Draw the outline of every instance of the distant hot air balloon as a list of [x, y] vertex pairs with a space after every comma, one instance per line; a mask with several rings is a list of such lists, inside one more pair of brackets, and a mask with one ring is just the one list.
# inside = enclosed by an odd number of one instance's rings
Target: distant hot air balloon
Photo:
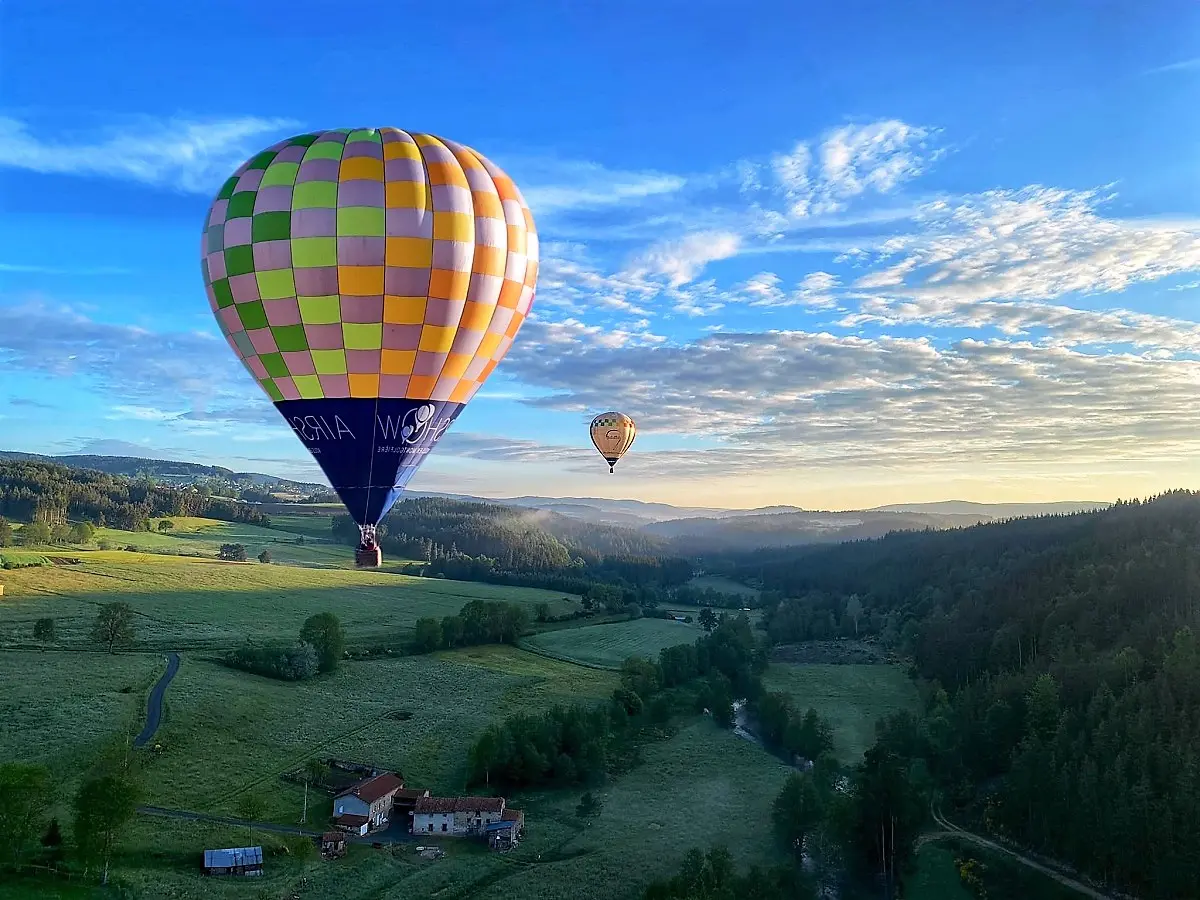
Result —
[[203, 246], [203, 271], [210, 304], [228, 343], [320, 465], [363, 534], [357, 561], [363, 565], [379, 565], [375, 529], [431, 450], [508, 351], [532, 305], [538, 266], [537, 238], [531, 214], [515, 184], [497, 166], [468, 147], [430, 135], [382, 128], [325, 131], [292, 137], [256, 155], [227, 180], [210, 208]]
[[614, 471], [616, 464], [629, 449], [636, 437], [637, 429], [633, 420], [621, 412], [611, 411], [596, 416], [592, 421], [590, 428], [591, 439], [596, 448], [610, 465], [610, 474]]

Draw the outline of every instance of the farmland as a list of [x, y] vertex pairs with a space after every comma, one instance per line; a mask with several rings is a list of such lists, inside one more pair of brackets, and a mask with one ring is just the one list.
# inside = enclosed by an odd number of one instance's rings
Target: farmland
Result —
[[[293, 640], [306, 616], [329, 610], [343, 622], [350, 648], [403, 645], [418, 617], [450, 615], [475, 598], [548, 605], [551, 616], [578, 610], [579, 599], [545, 591], [342, 569], [311, 568], [164, 555], [172, 547], [249, 540], [263, 529], [180, 519], [173, 534], [119, 534], [121, 547], [144, 537], [158, 542], [159, 554], [118, 550], [22, 550], [15, 553], [78, 558], [80, 563], [3, 571], [0, 629], [0, 683], [14, 686], [0, 700], [0, 718], [17, 726], [0, 731], [0, 758], [45, 763], [60, 790], [55, 814], [70, 822], [69, 796], [102, 748], [139, 730], [149, 687], [163, 670], [162, 651], [182, 651], [182, 665], [168, 692], [155, 752], [138, 751], [145, 804], [206, 814], [236, 816], [239, 798], [253, 791], [267, 803], [263, 819], [286, 826], [300, 823], [304, 789], [280, 778], [315, 756], [355, 759], [401, 771], [409, 784], [452, 795], [464, 790], [469, 746], [487, 724], [510, 714], [539, 712], [557, 704], [605, 700], [618, 683], [614, 668], [630, 655], [655, 656], [662, 647], [692, 642], [704, 632], [698, 625], [649, 618], [560, 628], [525, 638], [529, 649], [486, 645], [419, 656], [385, 655], [372, 660], [345, 660], [337, 672], [302, 682], [274, 681], [225, 668], [213, 656], [246, 640]], [[510, 805], [525, 809], [530, 826], [519, 851], [505, 856], [450, 841], [445, 860], [421, 861], [406, 847], [378, 850], [357, 846], [337, 865], [269, 855], [267, 876], [253, 884], [205, 879], [196, 872], [199, 848], [246, 844], [246, 829], [201, 822], [141, 817], [133, 821], [114, 864], [117, 878], [145, 898], [289, 896], [307, 878], [302, 896], [395, 898], [432, 895], [463, 900], [502, 892], [535, 900], [639, 897], [648, 880], [673, 873], [689, 848], [724, 842], [742, 865], [778, 862], [767, 810], [789, 771], [767, 752], [700, 717], [684, 717], [672, 738], [642, 746], [640, 765], [596, 791], [603, 810], [586, 824], [574, 812], [582, 789], [509, 795]], [[884, 667], [774, 667], [768, 682], [834, 719], [839, 748], [858, 753], [875, 716], [910, 701], [902, 675]], [[135, 609], [136, 642], [129, 652], [99, 653], [88, 635], [99, 603], [125, 601]], [[32, 640], [32, 624], [42, 616], [56, 619], [56, 642], [44, 652]], [[322, 827], [329, 800], [311, 792], [308, 827]], [[254, 842], [278, 849], [283, 837], [255, 831]], [[0, 900], [23, 895], [0, 890]]]
[[875, 721], [901, 709], [918, 710], [919, 700], [915, 686], [898, 667], [886, 665], [805, 665], [772, 664], [763, 680], [767, 690], [788, 693], [800, 709], [814, 708], [824, 718], [828, 719], [834, 728], [835, 753], [844, 763], [854, 764], [875, 741]]
[[524, 643], [534, 649], [562, 659], [603, 666], [617, 667], [627, 658], [634, 655], [657, 659], [660, 650], [666, 647], [693, 642], [704, 632], [696, 625], [655, 618], [643, 618], [630, 621], [596, 625], [546, 632], [526, 639]]
[[420, 616], [450, 616], [473, 598], [511, 601], [531, 606], [547, 601], [556, 615], [578, 605], [564, 600], [563, 595], [539, 590], [410, 577], [386, 573], [225, 562], [113, 551], [72, 552], [81, 564], [4, 571], [5, 602], [0, 603], [0, 646], [29, 642], [33, 622], [44, 615], [56, 618], [59, 643], [69, 647], [84, 647], [97, 605], [117, 600], [129, 603], [136, 611], [137, 648], [161, 650], [222, 649], [238, 645], [248, 637], [260, 640], [293, 640], [305, 618], [317, 612], [333, 611], [343, 623], [351, 645], [400, 644]]

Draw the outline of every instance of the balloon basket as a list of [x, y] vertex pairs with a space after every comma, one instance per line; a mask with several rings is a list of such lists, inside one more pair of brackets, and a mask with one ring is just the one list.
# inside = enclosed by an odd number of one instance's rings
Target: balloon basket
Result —
[[360, 568], [371, 567], [379, 567], [382, 562], [382, 555], [380, 549], [378, 547], [371, 549], [366, 549], [360, 548], [356, 550], [355, 557], [355, 565]]

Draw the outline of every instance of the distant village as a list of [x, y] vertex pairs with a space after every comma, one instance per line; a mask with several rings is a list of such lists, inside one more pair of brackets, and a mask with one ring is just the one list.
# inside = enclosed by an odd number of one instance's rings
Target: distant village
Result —
[[[355, 771], [363, 777], [334, 794], [330, 818], [333, 828], [320, 836], [318, 844], [322, 858], [335, 859], [346, 855], [348, 842], [372, 839], [372, 844], [412, 842], [425, 838], [457, 838], [482, 840], [492, 850], [503, 852], [516, 848], [524, 834], [524, 811], [507, 807], [504, 797], [432, 797], [429, 790], [408, 788], [401, 774], [333, 760], [329, 764], [334, 770]], [[204, 851], [204, 870], [207, 875], [253, 876], [263, 874], [262, 846], [208, 850]], [[419, 846], [416, 851], [429, 859], [443, 855], [439, 848]]]

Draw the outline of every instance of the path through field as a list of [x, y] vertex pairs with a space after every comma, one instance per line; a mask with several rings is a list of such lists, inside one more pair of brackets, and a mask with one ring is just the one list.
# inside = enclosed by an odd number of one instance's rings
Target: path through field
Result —
[[133, 743], [134, 748], [140, 748], [146, 745], [153, 737], [160, 724], [165, 691], [179, 669], [180, 658], [177, 653], [171, 652], [167, 658], [168, 662], [167, 669], [152, 690], [148, 700], [146, 725]]
[[929, 841], [950, 835], [1007, 855], [1024, 865], [1040, 872], [1066, 887], [1095, 900], [1119, 900], [1115, 895], [1102, 893], [1083, 883], [1002, 845], [963, 829], [947, 820], [936, 806], [931, 804], [931, 812], [935, 821], [944, 831], [936, 835], [927, 836]]

